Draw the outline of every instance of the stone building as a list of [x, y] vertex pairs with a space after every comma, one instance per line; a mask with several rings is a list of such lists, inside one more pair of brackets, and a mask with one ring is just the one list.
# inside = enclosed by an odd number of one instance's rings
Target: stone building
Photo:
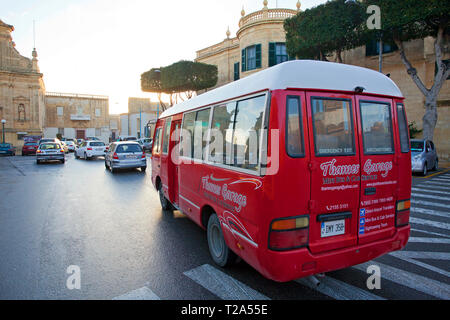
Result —
[[72, 138], [97, 137], [107, 143], [112, 137], [112, 132], [119, 133], [119, 122], [117, 117], [115, 123], [110, 121], [108, 97], [92, 95], [55, 93], [46, 92], [43, 76], [39, 69], [36, 48], [32, 53], [32, 60], [23, 56], [16, 50], [11, 34], [14, 28], [0, 20], [0, 118], [5, 120], [5, 141], [11, 143], [19, 150], [22, 146], [24, 136], [40, 136], [48, 138], [53, 138], [60, 133], [63, 137]]
[[278, 8], [270, 10], [267, 6], [268, 2], [265, 0], [263, 9], [246, 15], [243, 7], [241, 13], [241, 17], [236, 37], [230, 38], [230, 30], [226, 32], [227, 38], [221, 42], [200, 50], [196, 54], [196, 61], [218, 66], [218, 81], [216, 87], [218, 87], [269, 67], [290, 59], [286, 52], [285, 37], [285, 33], [283, 25], [285, 19], [296, 15], [300, 9], [300, 2], [297, 2], [297, 10], [285, 9]]
[[147, 98], [138, 98], [130, 97], [128, 100], [128, 113], [124, 113], [120, 115], [120, 136], [133, 136], [139, 138], [149, 137], [153, 139], [153, 135], [156, 121], [161, 111], [158, 103], [153, 103]]
[[[247, 76], [253, 73], [282, 62], [291, 59], [286, 53], [285, 38], [285, 33], [283, 25], [284, 20], [297, 14], [301, 6], [300, 1], [297, 2], [297, 10], [285, 9], [269, 9], [265, 0], [263, 9], [246, 15], [243, 8], [236, 37], [230, 38], [230, 32], [227, 30], [227, 38], [221, 42], [200, 50], [196, 51], [196, 61], [211, 64], [218, 66], [218, 80], [217, 87]], [[396, 49], [395, 45], [385, 44], [383, 50], [383, 73], [389, 74], [401, 90], [406, 99], [406, 109], [409, 122], [415, 122], [418, 128], [422, 128], [422, 119], [425, 111], [424, 106], [425, 98], [407, 73]], [[433, 38], [428, 38], [411, 41], [405, 44], [406, 55], [416, 69], [420, 77], [429, 89], [432, 84], [436, 69]], [[438, 120], [434, 135], [434, 140], [440, 159], [450, 161], [450, 96], [450, 82], [446, 81], [441, 90], [438, 101]], [[376, 41], [372, 41], [367, 45], [342, 53], [343, 63], [361, 66], [375, 70], [379, 70], [378, 61], [378, 46]], [[448, 40], [443, 49], [446, 59], [449, 59], [450, 55]]]
[[45, 113], [44, 136], [50, 138], [54, 137], [59, 134], [66, 138], [79, 139], [84, 139], [87, 137], [96, 137], [105, 142], [109, 142], [111, 135], [109, 108], [109, 97], [103, 96], [80, 94], [75, 94], [55, 93], [47, 92], [45, 99]]
[[16, 49], [11, 34], [15, 30], [13, 26], [6, 24], [0, 20], [0, 119], [6, 120], [5, 127], [5, 140], [17, 146], [23, 144], [23, 136], [28, 135], [41, 135], [43, 130], [44, 123], [45, 99], [45, 88], [43, 79], [43, 75], [39, 70], [36, 49], [32, 53], [32, 60], [21, 55]]

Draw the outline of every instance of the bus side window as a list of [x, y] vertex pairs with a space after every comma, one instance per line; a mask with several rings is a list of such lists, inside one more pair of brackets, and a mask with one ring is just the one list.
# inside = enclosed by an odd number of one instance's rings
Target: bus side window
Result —
[[207, 131], [209, 127], [210, 111], [212, 110], [209, 108], [207, 109], [201, 110], [197, 112], [195, 123], [193, 140], [194, 144], [194, 153], [193, 155], [195, 159], [202, 160], [206, 160], [205, 152], [207, 144], [206, 138]]
[[169, 153], [168, 152], [169, 140], [171, 124], [171, 119], [167, 119], [165, 122], [164, 133], [163, 141], [163, 145], [162, 152], [165, 154]]
[[231, 149], [235, 114], [236, 108], [236, 102], [232, 102], [227, 104], [214, 107], [211, 129], [211, 140], [209, 148], [209, 161], [221, 164], [232, 164], [232, 147]]
[[154, 141], [152, 153], [155, 154], [159, 154], [161, 150], [161, 132], [162, 128], [158, 128], [155, 135], [155, 141]]
[[287, 98], [286, 123], [286, 150], [289, 156], [294, 157], [300, 157], [304, 156], [303, 141], [302, 121], [301, 112], [300, 106], [301, 106], [300, 98], [292, 96]]
[[410, 150], [410, 146], [408, 128], [406, 120], [405, 111], [404, 106], [401, 104], [397, 104], [398, 120], [399, 132], [400, 138], [401, 152], [404, 153], [408, 153]]
[[265, 106], [266, 96], [264, 95], [240, 101], [239, 101], [236, 109], [235, 124], [233, 139], [233, 146], [234, 166], [254, 171], [259, 171], [259, 137], [260, 137]]

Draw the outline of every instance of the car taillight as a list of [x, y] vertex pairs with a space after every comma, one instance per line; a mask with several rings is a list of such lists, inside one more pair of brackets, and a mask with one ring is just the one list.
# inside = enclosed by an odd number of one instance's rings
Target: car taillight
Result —
[[59, 151], [64, 153], [65, 152], [64, 149], [62, 149]]
[[308, 244], [309, 232], [309, 216], [303, 216], [301, 217], [297, 217], [284, 219], [274, 220], [271, 225], [269, 235], [269, 249], [277, 251], [282, 251], [295, 249], [299, 248], [304, 247]]
[[87, 148], [88, 151], [92, 151], [92, 148]]
[[42, 151], [41, 150], [37, 150], [37, 153], [42, 153]]
[[117, 154], [118, 153], [114, 153], [113, 158], [114, 159], [118, 160], [119, 158]]
[[141, 158], [143, 159], [147, 158], [146, 157], [145, 153], [143, 153]]
[[409, 199], [407, 200], [398, 201], [396, 207], [396, 227], [400, 227], [405, 226], [409, 224], [410, 214], [411, 201]]

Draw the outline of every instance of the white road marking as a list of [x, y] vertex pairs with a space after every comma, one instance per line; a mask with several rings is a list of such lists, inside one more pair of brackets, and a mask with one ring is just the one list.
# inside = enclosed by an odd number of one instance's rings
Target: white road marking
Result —
[[424, 188], [434, 190], [448, 191], [449, 189], [450, 188], [438, 185], [425, 185], [421, 184], [423, 185], [413, 186], [415, 187], [419, 187], [423, 189]]
[[[429, 199], [430, 198], [434, 200], [439, 200], [450, 201], [450, 197], [444, 197], [433, 195], [431, 197], [431, 195], [416, 193], [412, 193], [412, 196], [415, 198], [425, 198]], [[448, 208], [448, 205], [447, 206]]]
[[414, 231], [428, 234], [438, 236], [447, 237], [445, 238], [450, 238], [450, 235], [446, 234], [439, 233], [435, 232], [430, 232], [432, 231], [425, 230], [418, 228], [411, 228], [411, 231]]
[[123, 295], [114, 298], [111, 300], [161, 300], [154, 292], [147, 287], [145, 285], [145, 287], [135, 290], [129, 292]]
[[333, 278], [326, 276], [328, 277], [320, 278], [320, 285], [316, 286], [305, 278], [296, 280], [294, 281], [300, 284], [308, 287], [321, 293], [337, 300], [386, 300], [383, 298], [378, 296], [371, 293], [367, 291], [354, 286]]
[[450, 179], [445, 177], [438, 177], [440, 178], [435, 178], [430, 181], [437, 181], [450, 182]]
[[433, 185], [446, 186], [444, 187], [450, 186], [450, 180], [449, 183], [448, 183], [441, 181], [436, 181], [430, 180], [432, 181], [427, 181], [420, 185]]
[[444, 283], [415, 274], [393, 267], [375, 261], [372, 261], [352, 267], [365, 273], [370, 265], [378, 265], [381, 270], [381, 274], [382, 278], [427, 294], [441, 299], [448, 300], [450, 299], [450, 287], [448, 284]]
[[412, 199], [411, 202], [412, 204], [416, 205], [431, 206], [440, 207], [448, 209], [450, 206], [450, 205], [446, 204], [439, 203], [435, 202], [425, 201]]
[[396, 252], [392, 252], [389, 254], [395, 254], [395, 255], [413, 259], [427, 259], [440, 260], [444, 260], [446, 261], [450, 260], [450, 253], [444, 252], [431, 252], [411, 251], [398, 251]]
[[219, 270], [208, 264], [206, 264], [183, 273], [185, 275], [223, 300], [270, 300], [269, 298]]
[[412, 213], [416, 213], [428, 215], [437, 216], [448, 218], [450, 217], [450, 213], [435, 210], [413, 207], [411, 210]]
[[450, 239], [435, 238], [419, 237], [410, 237], [408, 241], [408, 243], [425, 243], [444, 244], [450, 244]]
[[448, 191], [444, 191], [432, 190], [424, 188], [418, 188], [414, 187], [413, 186], [412, 191], [420, 192], [424, 192], [423, 193], [428, 195], [429, 194], [435, 194], [448, 195], [449, 197], [448, 199], [450, 200], [450, 192]]
[[450, 230], [450, 224], [442, 222], [433, 221], [417, 218], [411, 217], [410, 220], [411, 223], [424, 225], [434, 227], [443, 229]]
[[390, 255], [405, 261], [419, 266], [421, 267], [429, 270], [443, 275], [450, 278], [450, 272], [448, 272], [444, 270], [426, 263], [419, 261], [415, 260], [412, 258], [408, 257], [408, 255], [404, 255], [403, 252], [392, 252], [388, 255]]

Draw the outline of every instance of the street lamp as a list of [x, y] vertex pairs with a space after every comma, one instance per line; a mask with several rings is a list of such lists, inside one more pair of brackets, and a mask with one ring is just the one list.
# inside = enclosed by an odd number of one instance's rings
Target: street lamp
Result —
[[1, 120], [2, 126], [2, 130], [3, 144], [5, 144], [5, 126], [6, 120], [4, 119]]

